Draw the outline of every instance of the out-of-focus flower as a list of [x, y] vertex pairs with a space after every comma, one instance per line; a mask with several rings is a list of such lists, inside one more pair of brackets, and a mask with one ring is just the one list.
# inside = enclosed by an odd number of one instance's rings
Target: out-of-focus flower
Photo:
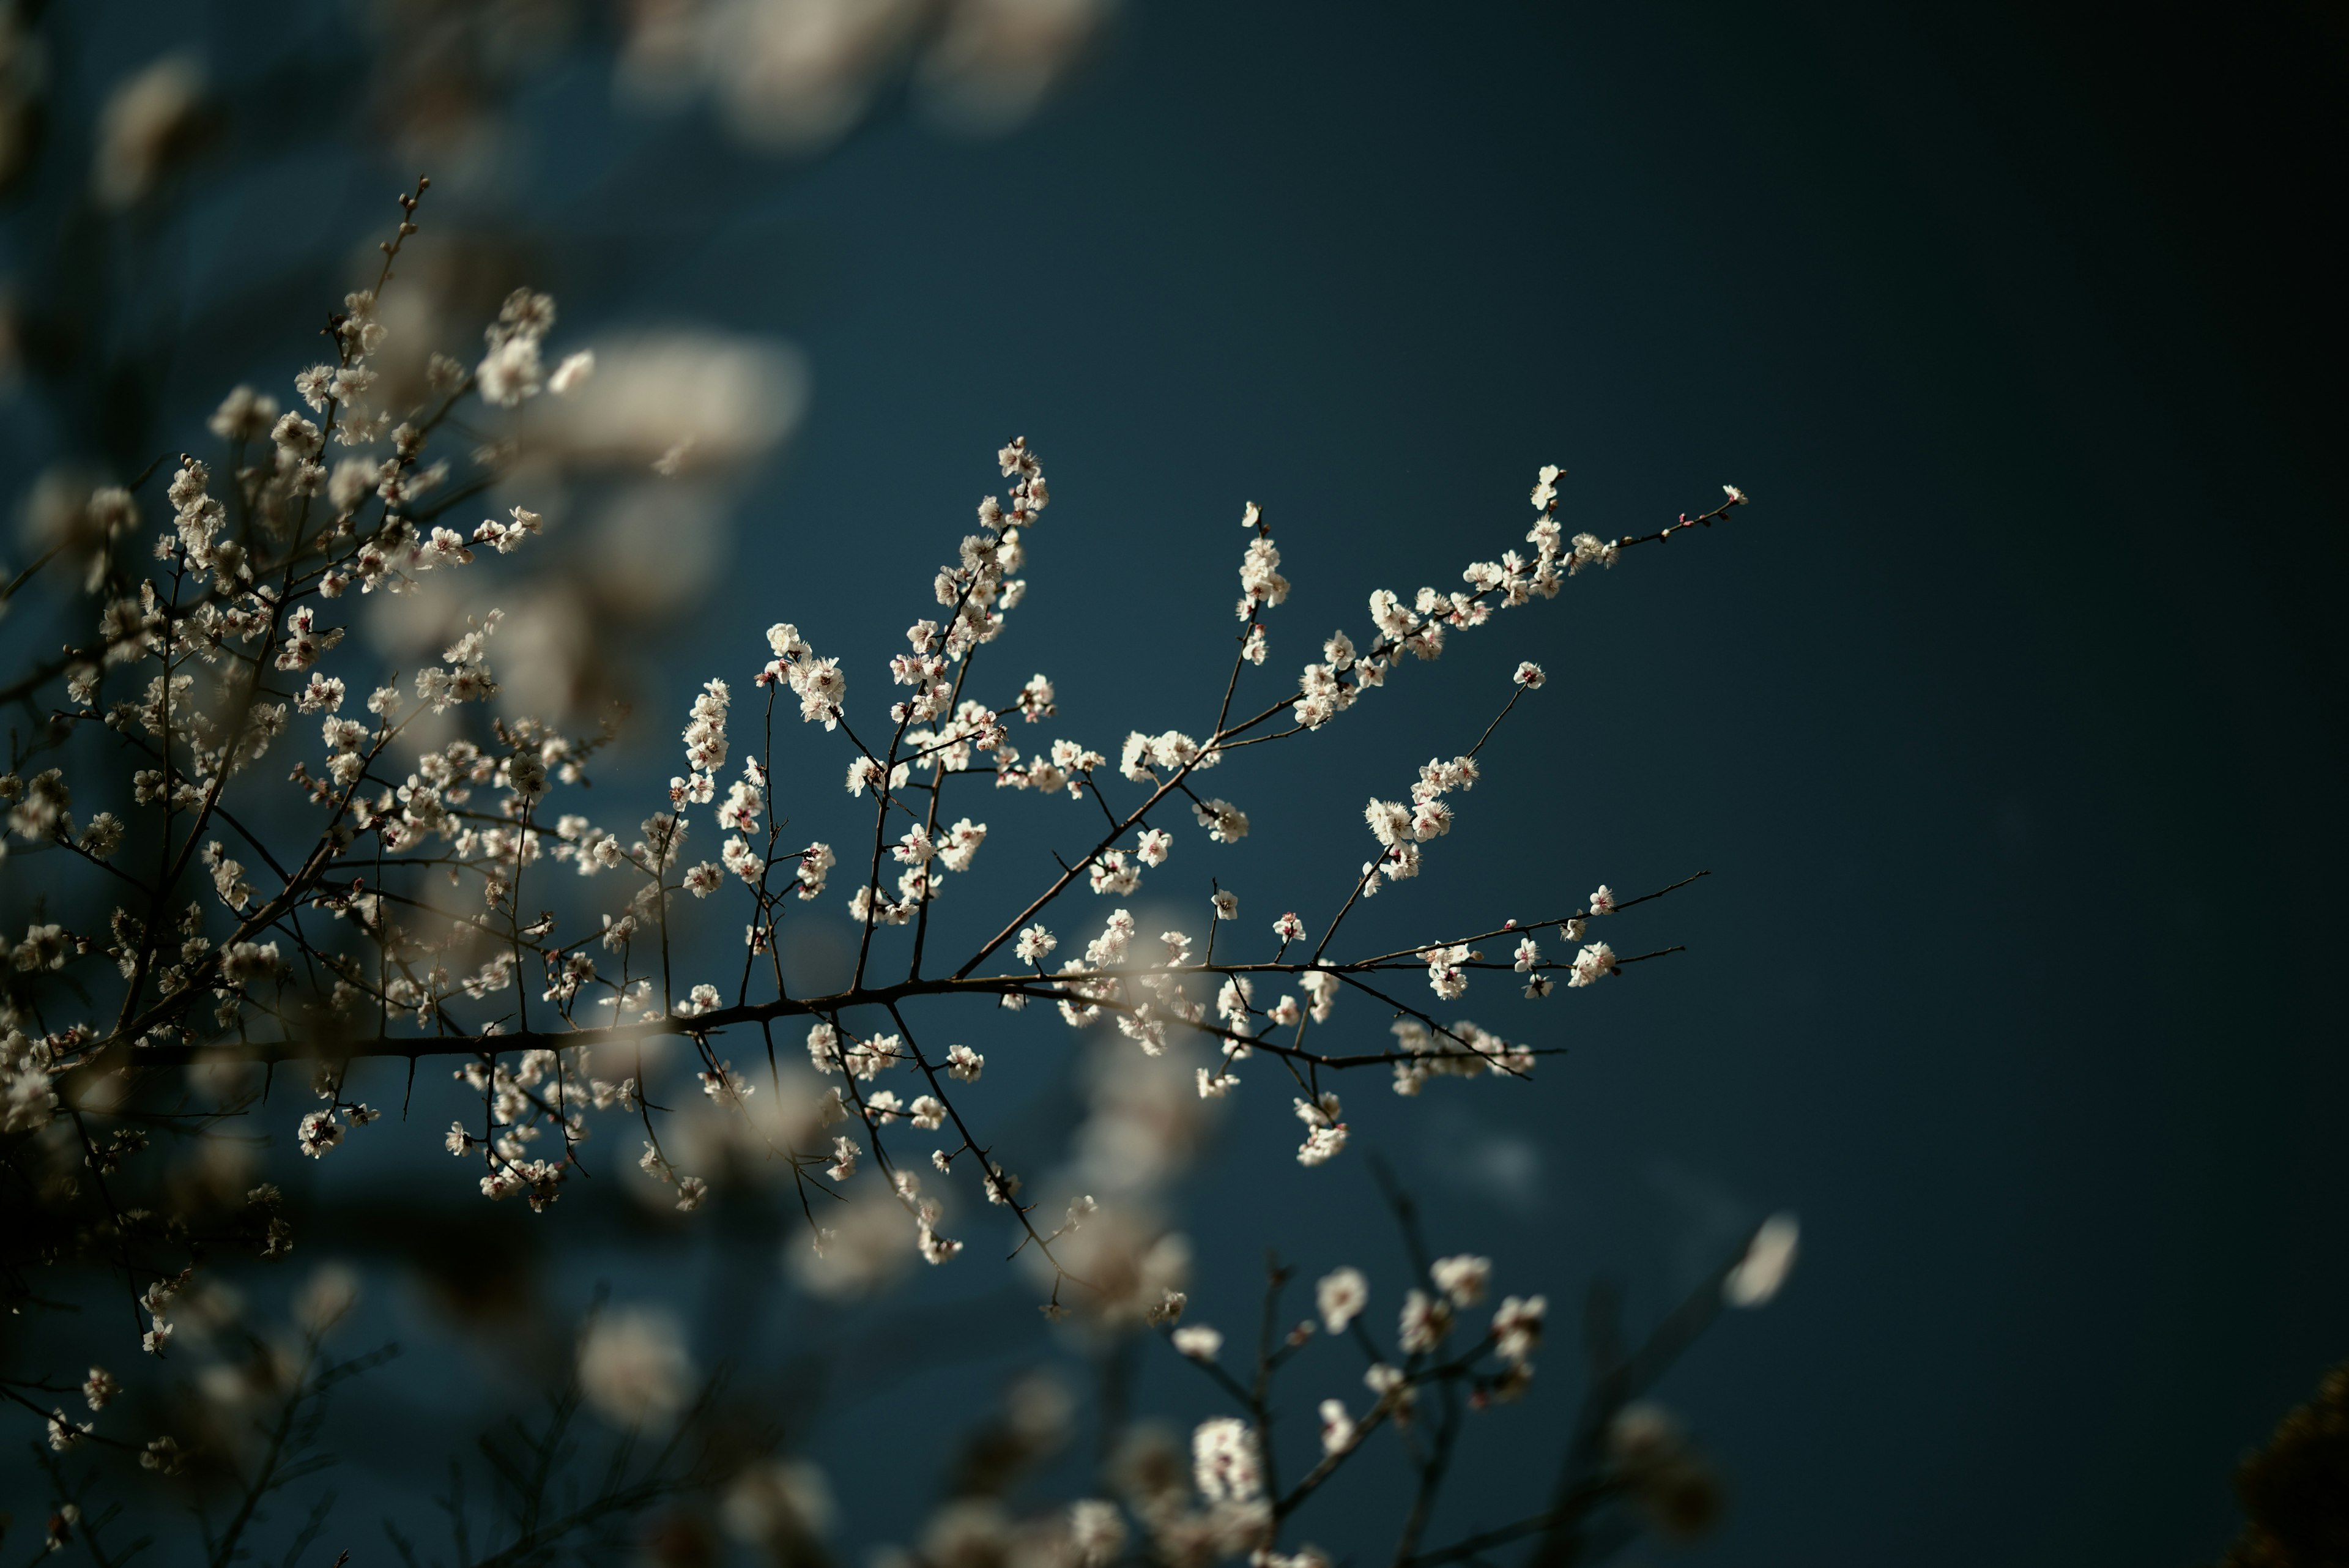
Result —
[[1766, 1304], [1779, 1292], [1791, 1271], [1796, 1255], [1799, 1232], [1797, 1219], [1791, 1213], [1774, 1214], [1758, 1229], [1744, 1258], [1729, 1273], [1723, 1282], [1723, 1295], [1731, 1305], [1752, 1308]]
[[[631, 695], [630, 656], [641, 639], [702, 602], [730, 554], [728, 516], [732, 491], [794, 430], [806, 407], [808, 377], [799, 350], [780, 340], [680, 329], [616, 336], [595, 346], [593, 378], [570, 379], [568, 394], [529, 399], [503, 483], [516, 496], [563, 495], [569, 479], [593, 475], [600, 501], [592, 512], [566, 516], [551, 507], [547, 528], [570, 546], [531, 557], [526, 583], [434, 572], [407, 593], [374, 597], [366, 624], [379, 647], [398, 660], [425, 659], [493, 602], [508, 612], [502, 637], [511, 657], [501, 681], [500, 706], [510, 714], [566, 716], [600, 713]], [[672, 477], [654, 471], [665, 453], [686, 452]]]
[[831, 1532], [836, 1511], [833, 1490], [823, 1469], [808, 1461], [775, 1459], [749, 1465], [740, 1473], [723, 1499], [722, 1516], [730, 1534], [762, 1548], [772, 1562], [782, 1563], [817, 1559], [812, 1544]]
[[998, 134], [1016, 127], [1035, 113], [1050, 91], [1078, 64], [1108, 19], [1110, 0], [963, 0], [950, 8], [945, 25], [921, 61], [916, 79], [930, 114], [948, 129], [973, 134]]
[[[763, 456], [795, 429], [807, 405], [808, 378], [802, 355], [783, 340], [690, 329], [616, 335], [567, 357], [554, 373], [564, 380], [559, 399], [536, 399], [531, 406], [532, 422], [523, 441], [526, 457], [553, 460], [570, 469], [606, 468], [641, 474], [678, 444], [690, 441], [690, 469], [741, 464]], [[584, 369], [573, 367], [584, 356], [589, 362]]]
[[1718, 1523], [1726, 1503], [1718, 1472], [1691, 1443], [1671, 1413], [1651, 1403], [1640, 1402], [1623, 1407], [1611, 1422], [1607, 1435], [1609, 1458], [1624, 1490], [1659, 1532], [1675, 1541], [1687, 1542], [1703, 1537]]
[[322, 1335], [342, 1320], [357, 1304], [360, 1290], [357, 1275], [350, 1269], [338, 1265], [326, 1265], [317, 1270], [304, 1287], [295, 1303], [295, 1321], [308, 1334]]
[[1361, 1270], [1350, 1267], [1342, 1267], [1319, 1280], [1316, 1289], [1316, 1304], [1324, 1327], [1330, 1334], [1341, 1334], [1368, 1303], [1368, 1281]]
[[791, 155], [817, 151], [851, 130], [884, 91], [910, 69], [919, 102], [946, 129], [971, 134], [999, 134], [1025, 121], [1082, 57], [1112, 14], [1109, 0], [640, 0], [632, 9], [616, 83], [622, 99], [652, 108], [673, 108], [707, 92], [732, 132], [750, 145]]
[[204, 132], [206, 78], [202, 67], [191, 55], [170, 54], [119, 82], [110, 93], [99, 114], [92, 172], [92, 195], [99, 205], [115, 211], [131, 207], [150, 193], [171, 170], [196, 149]]
[[694, 1374], [681, 1329], [673, 1314], [657, 1308], [628, 1308], [605, 1313], [595, 1319], [582, 1336], [578, 1355], [578, 1375], [583, 1396], [593, 1408], [616, 1425], [631, 1428], [659, 1425], [683, 1408]]

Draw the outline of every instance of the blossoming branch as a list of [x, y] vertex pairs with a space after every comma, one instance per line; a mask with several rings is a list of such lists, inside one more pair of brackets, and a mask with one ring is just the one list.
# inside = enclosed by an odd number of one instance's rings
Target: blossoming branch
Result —
[[[1307, 1167], [1341, 1153], [1349, 1127], [1330, 1075], [1376, 1066], [1404, 1096], [1441, 1075], [1525, 1077], [1547, 1050], [1433, 1012], [1494, 982], [1535, 998], [1588, 986], [1678, 949], [1620, 952], [1608, 935], [1630, 910], [1693, 881], [1623, 897], [1609, 887], [1531, 921], [1438, 916], [1411, 946], [1361, 952], [1340, 939], [1358, 906], [1419, 876], [1485, 772], [1486, 744], [1522, 703], [1543, 701], [1544, 670], [1525, 661], [1460, 753], [1395, 771], [1393, 792], [1362, 806], [1364, 860], [1318, 923], [1299, 909], [1248, 913], [1212, 868], [1250, 833], [1243, 782], [1250, 747], [1304, 742], [1497, 614], [1556, 597], [1574, 576], [1730, 515], [1744, 494], [1641, 535], [1567, 535], [1552, 465], [1531, 488], [1532, 525], [1448, 589], [1370, 592], [1366, 629], [1332, 631], [1291, 680], [1270, 678], [1271, 624], [1291, 591], [1264, 507], [1243, 507], [1235, 656], [1211, 724], [1194, 733], [1154, 718], [1078, 741], [1062, 735], [1053, 680], [1000, 654], [1052, 496], [1037, 451], [1016, 437], [995, 455], [1004, 490], [981, 501], [869, 705], [852, 701], [850, 672], [785, 621], [694, 698], [667, 796], [630, 823], [572, 805], [608, 737], [496, 711], [498, 612], [480, 616], [425, 669], [381, 680], [343, 646], [351, 604], [542, 545], [542, 516], [520, 504], [465, 529], [444, 520], [502, 476], [496, 443], [476, 452], [469, 479], [435, 447], [461, 404], [489, 415], [576, 392], [595, 372], [592, 353], [552, 354], [555, 304], [525, 289], [507, 299], [473, 365], [436, 354], [425, 402], [390, 408], [371, 362], [388, 334], [378, 308], [424, 187], [419, 182], [371, 290], [350, 295], [327, 324], [333, 355], [292, 377], [293, 403], [239, 386], [210, 421], [217, 455], [167, 464], [169, 525], [144, 543], [141, 483], [93, 493], [81, 534], [54, 554], [79, 570], [95, 616], [87, 637], [7, 689], [42, 724], [0, 781], [15, 845], [7, 874], [109, 893], [103, 919], [38, 918], [12, 940], [0, 1083], [8, 1138], [37, 1138], [61, 1124], [101, 1171], [136, 1157], [141, 1135], [98, 1131], [153, 1075], [222, 1062], [307, 1063], [319, 1102], [292, 1129], [303, 1153], [324, 1158], [381, 1112], [347, 1093], [354, 1062], [453, 1056], [481, 1110], [445, 1134], [486, 1197], [553, 1204], [614, 1117], [640, 1134], [642, 1169], [695, 1209], [708, 1188], [666, 1150], [643, 1053], [661, 1036], [688, 1041], [709, 1099], [735, 1111], [769, 1094], [762, 1135], [801, 1183], [850, 1184], [869, 1158], [927, 1260], [957, 1254], [924, 1180], [962, 1172], [1053, 1266], [1053, 1293], [1115, 1293], [1061, 1264], [1054, 1246], [1086, 1222], [1086, 1199], [1046, 1218], [977, 1122], [982, 1054], [908, 1022], [910, 1003], [951, 998], [1016, 1010], [1044, 1002], [1071, 1029], [1106, 1021], [1146, 1056], [1185, 1036], [1212, 1048], [1194, 1084], [1208, 1098], [1271, 1073], [1293, 1099]], [[984, 814], [1013, 809], [1099, 815], [1092, 849], [1040, 875], [991, 863]], [[785, 983], [781, 937], [785, 919], [850, 921], [856, 959], [843, 989], [795, 996]], [[994, 935], [947, 960], [932, 951], [932, 906], [949, 882], [1004, 911]], [[1122, 901], [1189, 864], [1200, 925], [1145, 933]], [[677, 900], [736, 900], [743, 936], [732, 955], [683, 942]], [[843, 789], [870, 825], [835, 844], [784, 836], [780, 805], [804, 817]], [[805, 1070], [777, 1065], [776, 1026], [804, 1024]], [[756, 753], [739, 746], [738, 681], [757, 703]], [[150, 1341], [169, 1334], [164, 1300], [147, 1291]], [[162, 1243], [124, 1222], [125, 1254]], [[177, 1271], [125, 1262], [133, 1282]], [[77, 821], [76, 796], [109, 804]]]

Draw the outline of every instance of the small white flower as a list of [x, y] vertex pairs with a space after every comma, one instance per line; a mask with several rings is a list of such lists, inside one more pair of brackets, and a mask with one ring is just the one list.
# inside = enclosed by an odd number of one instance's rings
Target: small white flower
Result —
[[1609, 944], [1602, 941], [1583, 947], [1577, 954], [1568, 983], [1570, 988], [1581, 988], [1614, 972], [1616, 957]]
[[1441, 1297], [1433, 1297], [1414, 1288], [1407, 1293], [1400, 1316], [1399, 1345], [1406, 1354], [1420, 1354], [1433, 1349], [1449, 1330], [1452, 1321], [1452, 1307]]
[[1201, 1497], [1209, 1503], [1254, 1501], [1263, 1494], [1263, 1472], [1255, 1431], [1239, 1418], [1226, 1417], [1204, 1421], [1195, 1431], [1193, 1439], [1194, 1480]]
[[119, 1391], [119, 1385], [110, 1374], [101, 1367], [91, 1366], [82, 1386], [84, 1396], [89, 1408], [93, 1411], [101, 1410]]
[[1309, 1130], [1296, 1157], [1300, 1164], [1309, 1167], [1324, 1164], [1342, 1150], [1348, 1140], [1348, 1127], [1340, 1118], [1342, 1113], [1339, 1096], [1326, 1090], [1314, 1100], [1294, 1099], [1295, 1113]]
[[1437, 1260], [1431, 1265], [1430, 1273], [1433, 1281], [1456, 1306], [1465, 1308], [1478, 1304], [1484, 1299], [1490, 1278], [1491, 1262], [1488, 1258], [1461, 1254]]
[[58, 1452], [68, 1451], [78, 1446], [93, 1428], [91, 1425], [74, 1422], [62, 1409], [56, 1409], [48, 1417], [47, 1438], [50, 1449]]
[[1465, 966], [1472, 955], [1464, 944], [1433, 948], [1426, 952], [1429, 982], [1437, 996], [1444, 1001], [1455, 1000], [1464, 993], [1467, 984]]
[[1531, 504], [1537, 510], [1547, 511], [1555, 500], [1557, 493], [1555, 481], [1563, 476], [1565, 470], [1557, 465], [1545, 464], [1538, 470], [1537, 482], [1531, 493]]
[[860, 1153], [859, 1146], [845, 1137], [834, 1137], [834, 1158], [827, 1168], [825, 1174], [835, 1182], [844, 1181], [854, 1172]]
[[345, 1129], [336, 1118], [333, 1110], [310, 1111], [301, 1118], [296, 1134], [297, 1146], [302, 1153], [315, 1158], [320, 1158], [342, 1140]]
[[1319, 1281], [1316, 1287], [1316, 1303], [1324, 1329], [1333, 1334], [1340, 1333], [1366, 1308], [1369, 1294], [1367, 1278], [1357, 1269], [1348, 1266], [1334, 1271]]
[[1352, 1447], [1358, 1432], [1357, 1424], [1350, 1416], [1341, 1401], [1332, 1398], [1323, 1400], [1319, 1407], [1323, 1450], [1326, 1456], [1342, 1453]]
[[1547, 1298], [1538, 1295], [1528, 1298], [1506, 1297], [1496, 1311], [1491, 1326], [1497, 1354], [1511, 1363], [1524, 1363], [1540, 1344], [1547, 1311]]

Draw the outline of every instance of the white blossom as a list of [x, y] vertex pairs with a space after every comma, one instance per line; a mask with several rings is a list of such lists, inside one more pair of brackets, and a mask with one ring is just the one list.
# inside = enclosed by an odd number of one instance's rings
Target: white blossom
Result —
[[606, 1311], [589, 1323], [578, 1347], [579, 1391], [589, 1406], [615, 1425], [630, 1429], [661, 1426], [683, 1409], [695, 1375], [680, 1325], [673, 1314], [657, 1308], [641, 1307]]
[[1348, 1128], [1340, 1118], [1341, 1112], [1338, 1095], [1325, 1090], [1313, 1101], [1299, 1098], [1294, 1101], [1297, 1116], [1307, 1125], [1308, 1134], [1298, 1153], [1299, 1163], [1309, 1167], [1325, 1163], [1345, 1147]]
[[1318, 1280], [1316, 1287], [1316, 1304], [1324, 1330], [1333, 1334], [1341, 1333], [1367, 1306], [1369, 1291], [1367, 1279], [1359, 1269], [1342, 1267]]
[[1226, 844], [1237, 843], [1248, 833], [1248, 819], [1245, 814], [1223, 799], [1210, 799], [1194, 805], [1194, 814], [1200, 825], [1207, 828], [1211, 841]]
[[1464, 945], [1448, 945], [1430, 949], [1425, 955], [1429, 984], [1440, 999], [1447, 1001], [1454, 1000], [1464, 993], [1467, 984], [1465, 966], [1471, 957], [1470, 950]]
[[1462, 1254], [1436, 1260], [1430, 1267], [1431, 1279], [1456, 1307], [1465, 1308], [1478, 1304], [1484, 1299], [1490, 1277], [1491, 1262], [1488, 1258]]
[[1541, 467], [1537, 475], [1537, 482], [1531, 493], [1532, 504], [1537, 510], [1547, 511], [1554, 503], [1557, 493], [1555, 482], [1566, 472], [1558, 466], [1546, 464]]
[[1322, 1449], [1329, 1456], [1345, 1452], [1354, 1445], [1358, 1430], [1357, 1424], [1349, 1414], [1342, 1401], [1332, 1398], [1323, 1400], [1319, 1407]]
[[1070, 1506], [1070, 1539], [1081, 1568], [1108, 1568], [1118, 1560], [1127, 1538], [1126, 1525], [1115, 1504], [1099, 1500], [1080, 1500]]
[[1753, 1308], [1764, 1305], [1775, 1297], [1791, 1271], [1797, 1252], [1799, 1224], [1793, 1213], [1781, 1213], [1771, 1216], [1756, 1231], [1744, 1255], [1724, 1279], [1723, 1295], [1732, 1306]]
[[593, 350], [581, 350], [567, 356], [547, 379], [547, 390], [558, 396], [567, 396], [587, 382], [595, 372], [595, 358]]
[[1526, 1299], [1512, 1295], [1505, 1298], [1493, 1317], [1492, 1331], [1496, 1354], [1511, 1363], [1525, 1363], [1540, 1344], [1547, 1311], [1547, 1299], [1539, 1294]]
[[1615, 971], [1616, 957], [1609, 946], [1603, 941], [1582, 947], [1573, 961], [1571, 975], [1568, 982], [1569, 988], [1584, 987]]
[[1170, 1336], [1174, 1349], [1187, 1357], [1205, 1362], [1213, 1362], [1216, 1357], [1223, 1344], [1223, 1336], [1220, 1332], [1206, 1324], [1195, 1324], [1176, 1328]]
[[1452, 1308], [1443, 1298], [1414, 1289], [1407, 1293], [1400, 1317], [1398, 1344], [1406, 1354], [1418, 1355], [1433, 1350], [1448, 1331], [1452, 1321]]
[[1193, 1435], [1194, 1477], [1199, 1494], [1210, 1503], [1253, 1501], [1263, 1493], [1261, 1462], [1253, 1428], [1237, 1417], [1214, 1417], [1198, 1425]]

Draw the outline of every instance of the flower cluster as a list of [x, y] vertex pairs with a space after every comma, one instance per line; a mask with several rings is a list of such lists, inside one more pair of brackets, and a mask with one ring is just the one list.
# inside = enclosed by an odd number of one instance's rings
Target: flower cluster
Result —
[[[1071, 1028], [1107, 1025], [1202, 1101], [1227, 1098], [1267, 1062], [1296, 1082], [1301, 1167], [1339, 1162], [1350, 1129], [1325, 1074], [1383, 1065], [1404, 1096], [1435, 1075], [1525, 1077], [1546, 1050], [1421, 1012], [1396, 979], [1423, 973], [1437, 1002], [1459, 1002], [1481, 969], [1509, 969], [1528, 998], [1587, 985], [1655, 956], [1587, 940], [1587, 923], [1640, 904], [1602, 886], [1582, 908], [1372, 952], [1349, 945], [1357, 902], [1413, 877], [1489, 766], [1502, 722], [1545, 676], [1521, 662], [1474, 744], [1422, 764], [1405, 796], [1364, 806], [1378, 853], [1309, 928], [1301, 888], [1250, 938], [1237, 923], [1252, 812], [1196, 778], [1263, 743], [1308, 738], [1413, 659], [1639, 545], [1724, 515], [1745, 497], [1640, 538], [1565, 537], [1553, 467], [1536, 484], [1531, 550], [1468, 565], [1463, 591], [1372, 592], [1368, 634], [1333, 633], [1295, 683], [1263, 686], [1268, 618], [1294, 591], [1260, 505], [1245, 508], [1238, 647], [1212, 728], [1128, 723], [1113, 755], [1065, 734], [1024, 750], [1013, 725], [1075, 722], [1048, 675], [991, 674], [1050, 490], [1036, 449], [1016, 437], [995, 454], [1004, 484], [935, 572], [871, 718], [852, 715], [846, 670], [789, 620], [769, 626], [761, 658], [699, 681], [685, 713], [682, 769], [642, 814], [586, 810], [587, 766], [606, 742], [518, 712], [492, 655], [512, 634], [498, 608], [480, 607], [404, 680], [377, 678], [335, 617], [336, 603], [482, 569], [543, 533], [541, 514], [517, 504], [465, 534], [437, 521], [460, 495], [433, 444], [469, 398], [491, 426], [533, 398], [571, 396], [595, 370], [591, 355], [554, 356], [554, 302], [525, 288], [504, 300], [475, 366], [438, 355], [414, 388], [379, 373], [394, 241], [377, 290], [350, 294], [332, 325], [335, 357], [293, 378], [294, 412], [251, 387], [232, 390], [212, 421], [226, 466], [189, 454], [163, 480], [170, 520], [140, 556], [138, 486], [97, 489], [88, 502], [99, 568], [72, 607], [81, 638], [20, 689], [60, 692], [53, 723], [0, 782], [10, 842], [109, 889], [110, 912], [89, 923], [64, 898], [1, 944], [0, 1137], [44, 1137], [62, 1109], [108, 1116], [82, 1085], [224, 1061], [321, 1063], [320, 1100], [286, 1128], [301, 1154], [328, 1161], [376, 1113], [347, 1089], [373, 1059], [447, 1054], [477, 1108], [446, 1134], [483, 1197], [553, 1208], [624, 1118], [641, 1168], [689, 1213], [726, 1185], [707, 1137], [674, 1137], [675, 1097], [649, 1084], [647, 1045], [684, 1040], [709, 1115], [736, 1122], [797, 1181], [821, 1179], [853, 1196], [854, 1217], [809, 1222], [827, 1257], [856, 1255], [867, 1232], [937, 1264], [962, 1251], [940, 1231], [954, 1181], [1004, 1215], [1078, 1306], [1123, 1314], [1133, 1292], [1090, 1282], [1059, 1259], [1110, 1232], [1076, 1211], [1049, 1227], [989, 1137], [978, 1051], [936, 1044], [926, 1008], [966, 998], [1016, 1011], [1044, 999]], [[979, 781], [1068, 805], [1096, 838], [1026, 885], [968, 794]], [[784, 919], [833, 921], [846, 909], [854, 966], [831, 991], [796, 995], [783, 986]], [[1195, 830], [1208, 936], [1139, 929], [1133, 902], [1189, 866], [1174, 841]], [[808, 1067], [760, 1083], [739, 1045], [794, 1020], [807, 1024]], [[1393, 1020], [1391, 1042], [1344, 1043], [1335, 1001], [1357, 989]], [[693, 909], [740, 899], [744, 950], [725, 960]], [[1407, 1338], [1435, 1340], [1466, 1276], [1439, 1280]], [[1219, 1438], [1211, 1457], [1227, 1503], [1245, 1488], [1247, 1445]], [[786, 842], [783, 823], [839, 809], [871, 816]], [[983, 940], [933, 918], [948, 888], [984, 931]], [[888, 1147], [927, 1137], [932, 1192]], [[1080, 888], [1114, 905], [1096, 920], [1054, 904]], [[120, 1166], [140, 1153], [127, 1132], [89, 1157]], [[801, 749], [775, 774], [778, 709]], [[274, 1211], [250, 1222], [256, 1247], [279, 1246]], [[1545, 959], [1538, 934], [1555, 927], [1573, 957]]]

